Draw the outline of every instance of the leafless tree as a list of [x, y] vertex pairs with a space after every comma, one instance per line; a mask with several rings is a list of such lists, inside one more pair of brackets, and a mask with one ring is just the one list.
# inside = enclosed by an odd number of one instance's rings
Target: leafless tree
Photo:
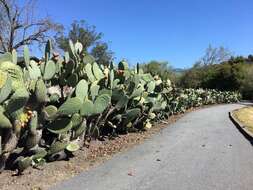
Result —
[[230, 51], [222, 46], [221, 46], [218, 48], [213, 48], [210, 44], [209, 47], [206, 49], [205, 54], [195, 65], [196, 66], [210, 65], [214, 64], [218, 64], [225, 61], [229, 60], [231, 58], [232, 54]]
[[51, 32], [60, 32], [62, 29], [62, 25], [55, 23], [47, 16], [39, 19], [34, 16], [36, 1], [34, 0], [30, 0], [26, 1], [25, 5], [21, 6], [18, 5], [17, 0], [0, 0], [0, 53], [10, 52], [14, 49], [18, 49], [25, 45], [30, 45], [36, 43], [40, 44], [46, 42], [50, 36]]

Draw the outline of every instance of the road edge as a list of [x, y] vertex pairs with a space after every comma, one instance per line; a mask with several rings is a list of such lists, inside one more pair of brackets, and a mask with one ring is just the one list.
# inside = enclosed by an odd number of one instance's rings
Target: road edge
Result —
[[229, 117], [230, 119], [241, 133], [249, 140], [252, 142], [253, 142], [253, 133], [248, 130], [247, 129], [239, 120], [235, 117], [233, 112], [238, 110], [240, 109], [236, 109], [234, 110], [229, 112]]

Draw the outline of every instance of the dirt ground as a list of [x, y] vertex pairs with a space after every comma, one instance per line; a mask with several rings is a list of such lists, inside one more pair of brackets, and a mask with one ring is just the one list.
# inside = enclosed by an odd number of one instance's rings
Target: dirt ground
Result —
[[233, 111], [234, 116], [252, 133], [253, 133], [253, 108], [251, 105], [250, 107], [246, 107]]
[[[0, 174], [0, 189], [3, 190], [46, 190], [51, 186], [61, 181], [69, 178], [98, 165], [104, 162], [109, 159], [114, 155], [120, 152], [125, 151], [149, 138], [154, 134], [158, 132], [165, 127], [167, 127], [176, 121], [180, 118], [186, 114], [180, 114], [172, 116], [166, 121], [161, 122], [156, 124], [156, 126], [144, 132], [130, 133], [125, 135], [121, 135], [113, 140], [97, 141], [91, 141], [88, 148], [84, 148], [76, 152], [75, 151], [75, 156], [68, 161], [59, 161], [45, 164], [42, 168], [38, 169], [30, 168], [25, 170], [24, 174], [20, 176], [16, 176], [17, 171], [11, 171], [7, 170]], [[188, 110], [187, 113], [193, 110]]]

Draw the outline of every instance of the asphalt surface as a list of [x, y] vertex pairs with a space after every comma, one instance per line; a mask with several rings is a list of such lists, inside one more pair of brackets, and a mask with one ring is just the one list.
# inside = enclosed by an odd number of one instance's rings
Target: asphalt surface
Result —
[[105, 163], [91, 170], [59, 184], [51, 188], [51, 190], [253, 190], [253, 149], [251, 144], [238, 130], [229, 119], [228, 112], [232, 110], [244, 106], [237, 104], [231, 104], [229, 105], [220, 105], [195, 111], [188, 114], [173, 124], [142, 144], [135, 147], [128, 152], [120, 153]]

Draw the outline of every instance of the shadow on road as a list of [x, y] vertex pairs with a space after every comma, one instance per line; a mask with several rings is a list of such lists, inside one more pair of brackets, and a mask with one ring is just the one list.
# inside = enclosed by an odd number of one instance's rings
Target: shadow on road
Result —
[[253, 137], [252, 137], [242, 129], [240, 125], [236, 122], [234, 120], [229, 113], [229, 117], [230, 119], [236, 127], [240, 132], [251, 144], [253, 147]]

